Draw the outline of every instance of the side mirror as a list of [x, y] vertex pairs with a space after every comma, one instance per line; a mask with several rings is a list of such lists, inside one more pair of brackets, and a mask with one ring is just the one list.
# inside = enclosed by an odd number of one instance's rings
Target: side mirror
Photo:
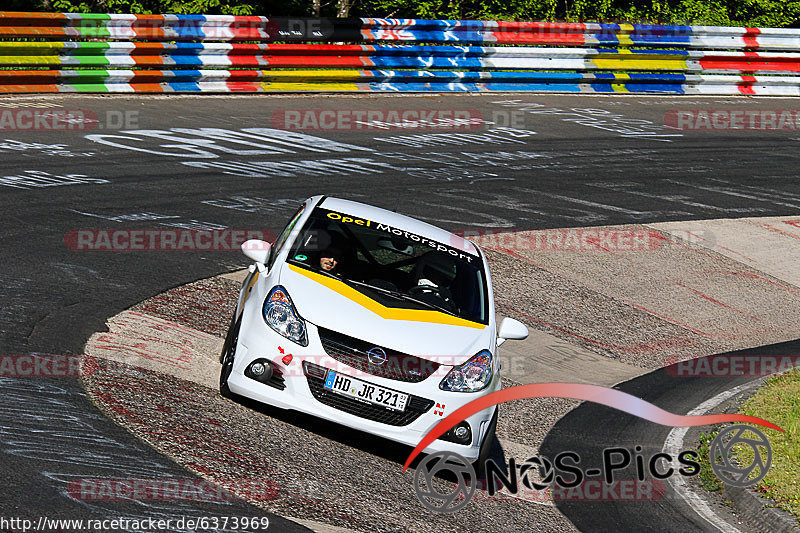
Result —
[[526, 326], [517, 320], [508, 317], [503, 319], [499, 327], [497, 345], [498, 347], [507, 340], [521, 340], [527, 338], [528, 334], [528, 330]]
[[256, 262], [259, 266], [259, 270], [263, 270], [263, 266], [268, 262], [272, 248], [270, 243], [256, 239], [252, 239], [244, 242], [241, 246], [244, 255]]

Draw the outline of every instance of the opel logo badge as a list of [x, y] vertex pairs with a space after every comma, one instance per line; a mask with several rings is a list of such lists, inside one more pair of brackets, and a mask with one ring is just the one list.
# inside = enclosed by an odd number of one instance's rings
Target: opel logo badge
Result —
[[383, 349], [379, 347], [374, 347], [367, 351], [369, 363], [377, 366], [385, 363], [387, 359], [387, 355]]

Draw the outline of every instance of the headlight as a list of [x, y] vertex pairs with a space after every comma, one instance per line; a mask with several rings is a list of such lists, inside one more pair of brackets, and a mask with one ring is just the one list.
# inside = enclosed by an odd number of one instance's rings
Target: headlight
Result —
[[465, 392], [477, 392], [487, 387], [491, 381], [493, 373], [492, 364], [492, 356], [491, 352], [487, 350], [483, 350], [474, 356], [464, 364], [454, 367], [440, 383], [439, 388], [446, 391]]
[[302, 318], [298, 315], [288, 294], [282, 286], [276, 286], [271, 290], [264, 303], [262, 311], [265, 322], [274, 330], [281, 335], [303, 346], [308, 346], [305, 324]]

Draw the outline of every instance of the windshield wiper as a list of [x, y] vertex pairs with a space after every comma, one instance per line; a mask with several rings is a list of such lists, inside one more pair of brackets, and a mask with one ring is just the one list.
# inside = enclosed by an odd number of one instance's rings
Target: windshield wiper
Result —
[[345, 277], [343, 280], [344, 281], [358, 285], [400, 298], [401, 299], [411, 301], [429, 308], [435, 310], [460, 318], [457, 314], [445, 308], [436, 305], [432, 303], [417, 299], [405, 293], [372, 285], [367, 283], [354, 280]]

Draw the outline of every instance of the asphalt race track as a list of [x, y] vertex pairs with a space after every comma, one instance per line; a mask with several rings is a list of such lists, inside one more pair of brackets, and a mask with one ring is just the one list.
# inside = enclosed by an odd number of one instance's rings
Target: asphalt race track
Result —
[[[780, 129], [679, 130], [672, 127], [677, 110], [718, 109], [746, 111], [792, 109], [797, 101], [785, 99], [546, 96], [388, 96], [378, 97], [321, 96], [311, 97], [100, 97], [0, 97], [0, 119], [4, 110], [71, 110], [84, 118], [65, 129], [1, 129], [0, 134], [0, 240], [4, 257], [0, 267], [0, 354], [81, 354], [90, 334], [105, 329], [105, 319], [167, 289], [248, 265], [237, 251], [80, 251], [71, 236], [81, 229], [231, 229], [279, 231], [299, 200], [317, 194], [329, 194], [394, 209], [451, 230], [522, 230], [709, 219], [795, 215], [800, 211], [800, 184], [796, 177], [800, 123]], [[132, 477], [158, 471], [163, 477], [192, 477], [186, 471], [103, 416], [91, 403], [77, 378], [28, 379], [1, 377], [0, 432], [4, 486], [0, 507], [3, 515], [60, 518], [106, 518], [110, 515], [262, 515], [263, 511], [239, 501], [145, 508], [128, 501], [88, 505], [67, 497], [66, 488], [73, 476]], [[635, 442], [659, 450], [668, 430], [587, 404], [569, 414], [546, 439], [543, 452], [582, 448], [588, 456], [606, 444]], [[671, 500], [656, 508], [562, 505], [558, 508], [581, 530], [663, 530], [668, 520], [679, 531], [708, 527], [678, 500]], [[673, 412], [685, 412], [740, 380], [670, 380], [661, 370], [618, 387]], [[452, 130], [342, 124], [354, 111], [376, 109], [464, 112], [492, 123]], [[341, 128], [286, 130], [306, 110], [339, 112]], [[307, 530], [273, 515], [270, 519], [279, 532]]]
[[[645, 457], [659, 452], [670, 428], [655, 425], [606, 407], [586, 402], [571, 412], [557, 423], [545, 439], [540, 452], [551, 458], [563, 450], [576, 451], [581, 457], [592, 458], [590, 465], [599, 466], [603, 448], [642, 445]], [[560, 502], [558, 508], [582, 531], [606, 531], [612, 528], [621, 531], [643, 530], [676, 532], [710, 528], [709, 524], [700, 518], [683, 502], [668, 495], [665, 505], [654, 505], [650, 502], [625, 502], [622, 507], [590, 502]], [[710, 397], [753, 380], [749, 377], [721, 379], [717, 377], [694, 378], [676, 377], [665, 368], [625, 383], [615, 388], [647, 400], [673, 412], [680, 412], [690, 405], [698, 405]], [[754, 356], [796, 354], [800, 352], [800, 342], [795, 341], [745, 350], [740, 353]], [[632, 479], [636, 476], [634, 467], [617, 474], [624, 479]]]
[[[643, 444], [645, 456], [658, 452], [670, 429], [645, 423], [640, 419], [587, 404], [573, 411], [558, 423], [548, 436], [542, 447], [542, 454], [554, 454], [561, 449], [575, 450], [583, 457], [600, 458], [603, 449], [613, 446]], [[655, 506], [649, 502], [626, 504], [625, 513], [613, 507], [582, 502], [578, 504], [566, 502], [559, 505], [561, 509], [581, 531], [601, 531], [612, 526], [621, 530], [681, 531], [710, 528], [708, 524], [696, 516], [683, 502], [670, 498], [667, 504]], [[693, 401], [697, 406], [708, 397], [749, 381], [754, 378], [727, 379], [722, 383], [716, 378], [677, 379], [668, 375], [667, 370], [660, 370], [621, 385], [617, 388], [652, 402], [668, 410], [679, 411]], [[749, 355], [798, 353], [798, 342], [746, 350]], [[640, 521], [643, 515], [647, 515], [646, 526]], [[635, 476], [634, 469], [628, 469], [628, 476]], [[579, 437], [580, 427], [584, 432]]]

